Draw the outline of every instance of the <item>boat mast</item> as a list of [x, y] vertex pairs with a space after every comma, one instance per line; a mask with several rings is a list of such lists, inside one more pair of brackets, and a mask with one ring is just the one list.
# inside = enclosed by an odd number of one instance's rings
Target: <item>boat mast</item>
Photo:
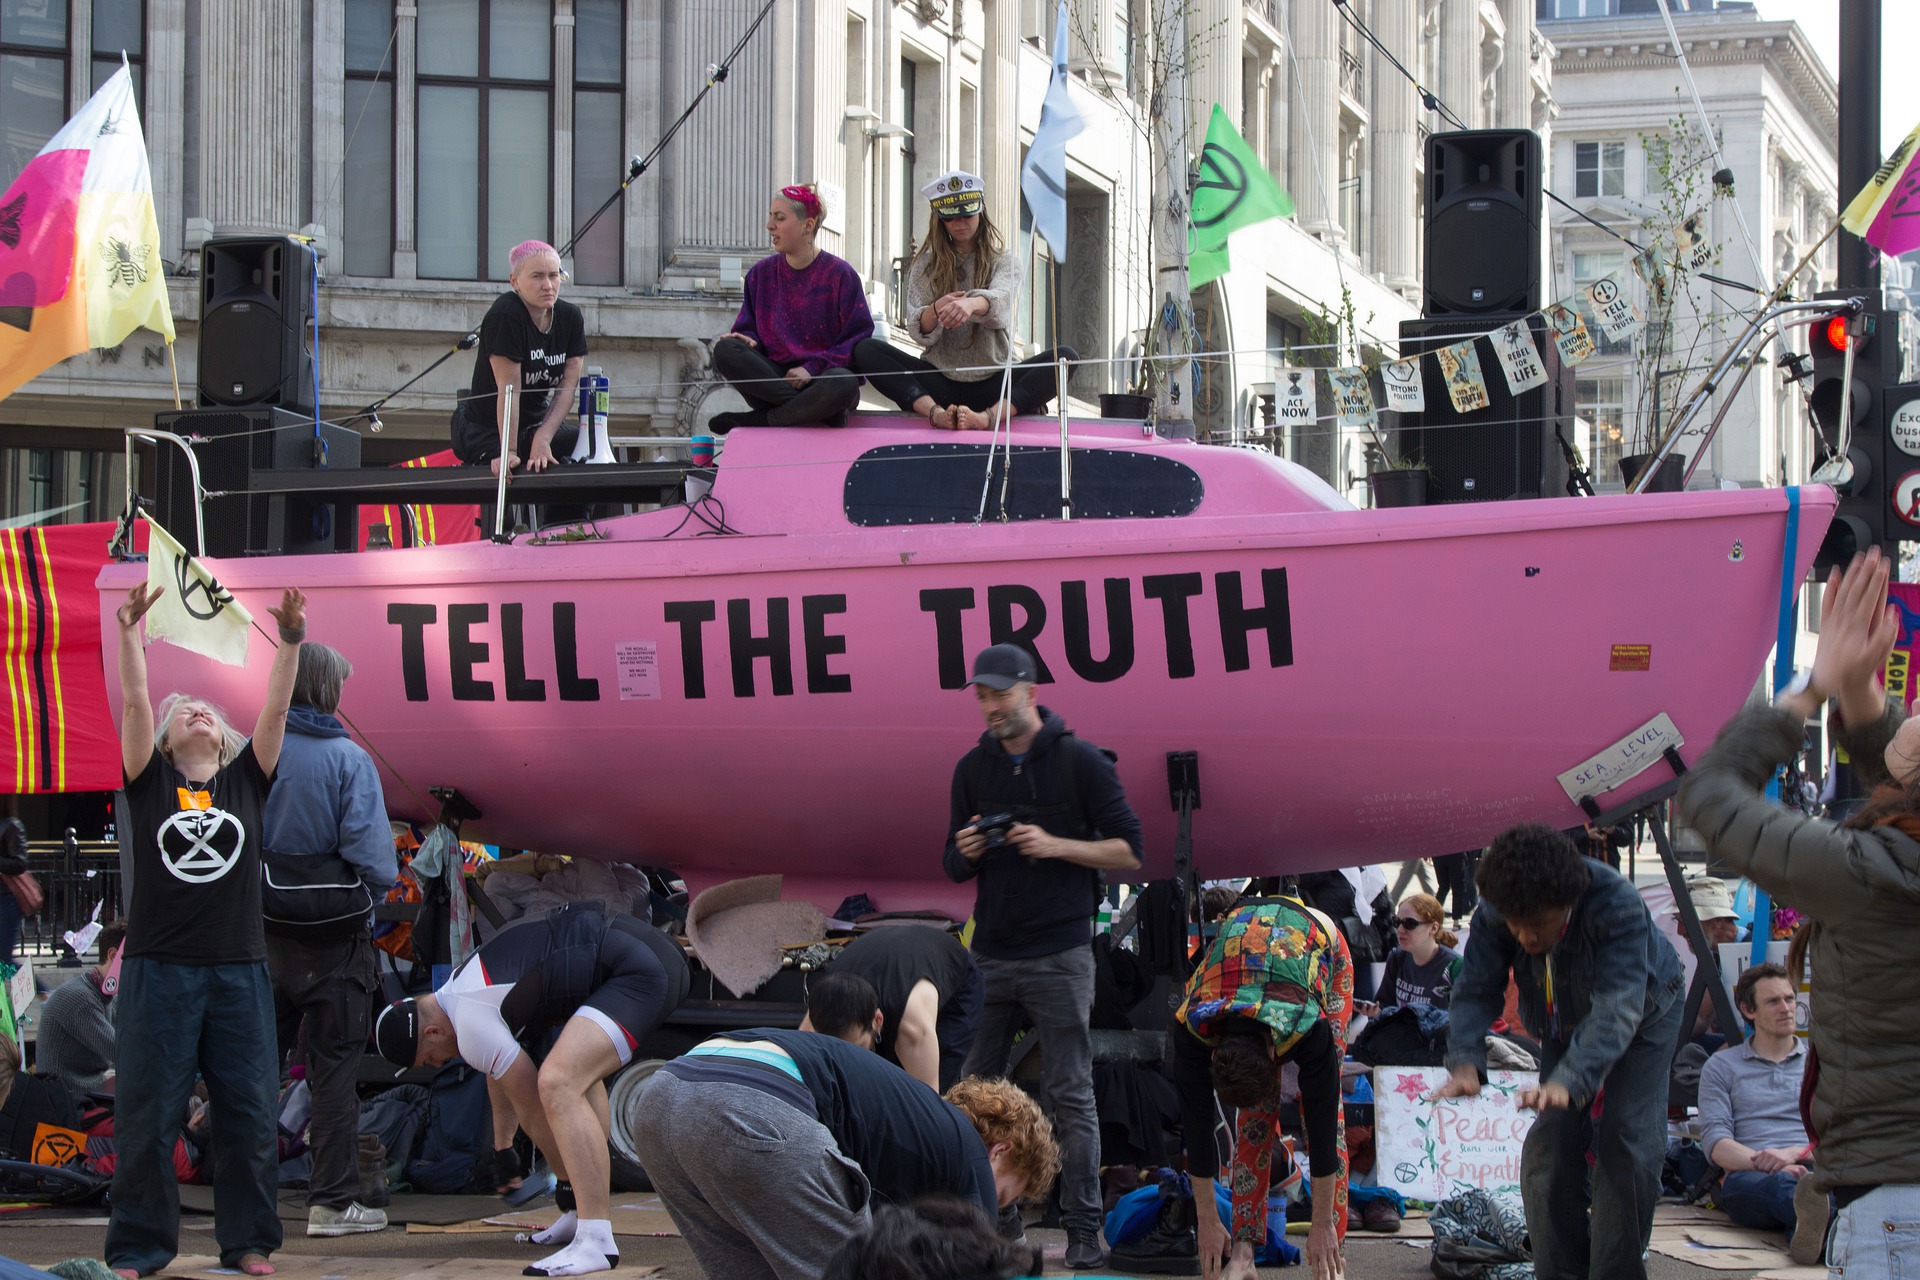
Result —
[[1158, 267], [1147, 346], [1155, 363], [1155, 417], [1161, 435], [1189, 440], [1195, 436], [1192, 408], [1194, 377], [1192, 354], [1191, 296], [1188, 271], [1190, 193], [1188, 171], [1189, 114], [1187, 58], [1191, 47], [1187, 29], [1188, 0], [1155, 0], [1155, 35], [1165, 70], [1157, 111], [1153, 113], [1154, 139], [1160, 153], [1163, 194], [1152, 213]]

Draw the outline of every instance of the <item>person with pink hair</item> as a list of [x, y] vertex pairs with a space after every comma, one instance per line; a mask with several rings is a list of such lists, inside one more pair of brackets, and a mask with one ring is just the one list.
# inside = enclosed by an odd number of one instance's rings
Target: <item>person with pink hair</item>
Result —
[[[494, 302], [482, 322], [472, 382], [455, 409], [451, 424], [453, 451], [468, 465], [490, 464], [496, 476], [501, 465], [502, 413], [511, 413], [514, 446], [506, 455], [507, 468], [540, 472], [572, 450], [578, 427], [567, 420], [588, 351], [581, 309], [559, 297], [565, 274], [555, 248], [543, 241], [527, 240], [509, 250], [509, 290]], [[504, 387], [518, 387], [516, 404], [505, 404]]]

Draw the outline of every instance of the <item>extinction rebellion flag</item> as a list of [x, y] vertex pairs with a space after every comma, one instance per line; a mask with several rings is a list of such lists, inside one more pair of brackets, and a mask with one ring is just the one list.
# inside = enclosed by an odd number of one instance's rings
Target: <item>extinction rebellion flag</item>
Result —
[[191, 556], [159, 523], [149, 521], [148, 586], [164, 590], [145, 618], [148, 639], [165, 639], [176, 645], [233, 666], [245, 666], [253, 617], [200, 561]]
[[1218, 103], [1214, 105], [1191, 202], [1193, 234], [1189, 264], [1189, 285], [1197, 290], [1228, 271], [1227, 238], [1233, 231], [1268, 219], [1290, 217], [1295, 211], [1294, 201], [1273, 179], [1254, 150], [1235, 129], [1226, 113]]
[[172, 342], [175, 331], [167, 296], [147, 156], [128, 69], [123, 65], [22, 171], [0, 199], [0, 399], [63, 359], [90, 348], [114, 348], [137, 326], [152, 329]]

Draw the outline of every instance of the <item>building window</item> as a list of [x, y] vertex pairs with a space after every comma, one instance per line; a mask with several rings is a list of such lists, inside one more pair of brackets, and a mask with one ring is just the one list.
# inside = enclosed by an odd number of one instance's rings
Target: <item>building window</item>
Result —
[[[1537, 20], [1573, 19], [1612, 16], [1615, 0], [1539, 0], [1537, 11]], [[1685, 7], [1677, 3], [1676, 8]]]
[[0, 191], [8, 187], [66, 121], [68, 0], [0, 0]]
[[1577, 143], [1575, 149], [1575, 195], [1579, 197], [1610, 196], [1623, 196], [1625, 192], [1625, 143], [1617, 141]]
[[417, 265], [423, 278], [505, 279], [508, 250], [519, 241], [551, 237], [551, 128], [552, 0], [422, 0], [418, 7], [418, 222], [433, 232], [420, 236]]
[[1622, 484], [1619, 468], [1625, 437], [1624, 378], [1575, 379], [1576, 415], [1590, 424], [1591, 438], [1589, 463], [1597, 487], [1618, 487]]
[[119, 69], [124, 54], [130, 70], [136, 105], [144, 117], [144, 58], [145, 0], [91, 0], [92, 51], [91, 88], [95, 92]]
[[394, 210], [394, 34], [393, 7], [389, 0], [346, 0], [344, 115], [348, 130], [345, 147], [342, 244], [345, 275], [388, 278], [392, 273]]
[[[622, 85], [625, 58], [623, 0], [575, 0], [573, 219], [578, 229], [616, 187], [625, 173]], [[621, 281], [622, 209], [616, 204], [573, 246], [573, 279], [582, 284], [617, 284]]]

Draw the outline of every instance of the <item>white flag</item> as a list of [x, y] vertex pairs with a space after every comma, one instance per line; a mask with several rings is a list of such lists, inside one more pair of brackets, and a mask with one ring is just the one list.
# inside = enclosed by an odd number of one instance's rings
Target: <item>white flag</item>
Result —
[[1554, 303], [1544, 311], [1549, 324], [1554, 331], [1556, 344], [1560, 349], [1564, 363], [1570, 366], [1577, 366], [1596, 353], [1596, 348], [1584, 320], [1576, 309], [1564, 303]]
[[1388, 410], [1398, 412], [1423, 412], [1425, 407], [1423, 379], [1419, 357], [1384, 364], [1381, 369]]
[[1705, 210], [1699, 210], [1687, 217], [1676, 226], [1674, 236], [1679, 266], [1684, 270], [1696, 272], [1711, 264], [1715, 249], [1708, 239], [1707, 215]]
[[1526, 390], [1545, 384], [1548, 380], [1541, 357], [1524, 320], [1516, 320], [1494, 333], [1492, 338], [1496, 353], [1505, 372], [1511, 393], [1516, 396]]
[[1086, 127], [1069, 94], [1067, 0], [1059, 0], [1053, 50], [1053, 68], [1042, 107], [1041, 118], [1022, 170], [1020, 185], [1032, 215], [1035, 231], [1048, 242], [1055, 262], [1066, 261], [1067, 200], [1065, 187], [1067, 143]]
[[1341, 367], [1328, 370], [1333, 390], [1338, 420], [1341, 426], [1362, 427], [1373, 424], [1376, 420], [1376, 409], [1364, 369], [1359, 367]]
[[164, 588], [164, 593], [145, 616], [147, 639], [165, 639], [176, 645], [232, 666], [245, 666], [253, 617], [232, 595], [157, 522], [150, 520], [148, 588]]
[[1310, 368], [1287, 368], [1278, 371], [1276, 379], [1276, 423], [1284, 427], [1311, 428], [1318, 417], [1314, 370]]
[[1439, 362], [1450, 398], [1456, 412], [1462, 414], [1487, 408], [1490, 402], [1475, 347], [1475, 339], [1469, 339], [1460, 343], [1440, 348], [1434, 353]]

